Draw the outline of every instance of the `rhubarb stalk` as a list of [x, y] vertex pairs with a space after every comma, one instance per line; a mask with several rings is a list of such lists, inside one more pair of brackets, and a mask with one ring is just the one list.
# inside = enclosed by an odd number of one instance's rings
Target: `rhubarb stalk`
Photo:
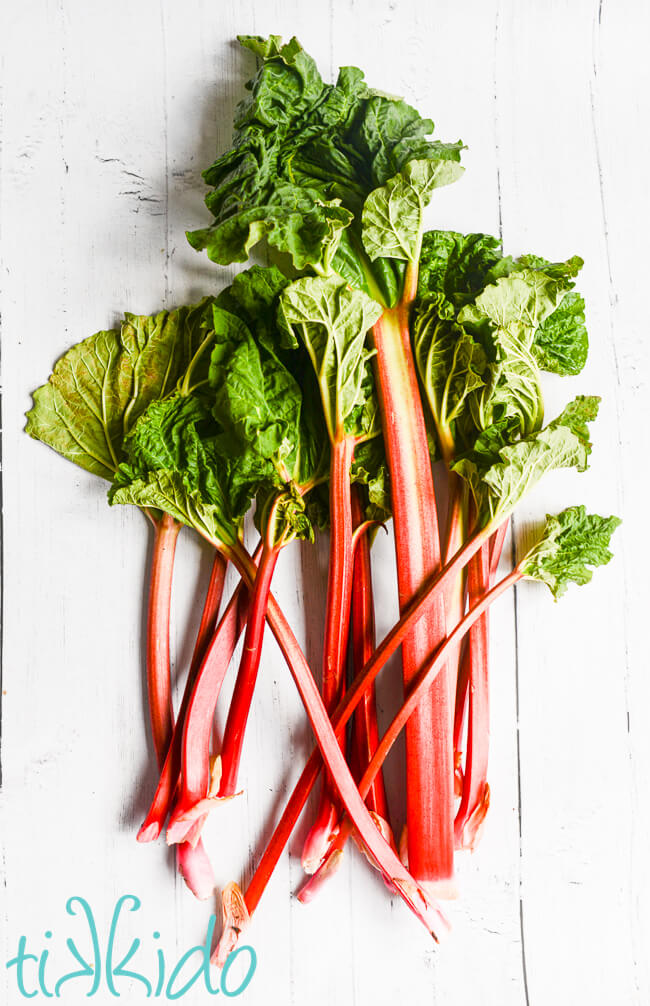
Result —
[[[322, 678], [322, 696], [325, 707], [330, 714], [341, 699], [345, 683], [345, 669], [353, 573], [352, 525], [350, 470], [354, 449], [354, 438], [338, 430], [332, 445], [329, 498], [330, 504], [330, 551]], [[305, 841], [301, 857], [303, 867], [308, 874], [317, 869], [327, 851], [339, 817], [339, 813], [332, 786], [324, 779], [317, 815]]]
[[167, 513], [155, 517], [150, 514], [155, 531], [149, 589], [147, 630], [146, 667], [150, 719], [155, 752], [160, 764], [163, 764], [173, 731], [173, 711], [171, 693], [169, 636], [171, 591], [176, 543], [181, 524]]
[[271, 582], [282, 544], [276, 544], [266, 539], [263, 546], [250, 602], [242, 657], [225, 727], [221, 755], [221, 777], [218, 795], [221, 799], [235, 794], [245, 731], [260, 663], [267, 605]]
[[[425, 425], [411, 348], [408, 322], [410, 305], [417, 285], [417, 269], [409, 264], [403, 299], [398, 309], [386, 310], [373, 329], [379, 392], [385, 440], [391, 477], [399, 599], [402, 610], [440, 566], [440, 546], [437, 511]], [[451, 683], [448, 675], [441, 675], [407, 727], [406, 742], [408, 862], [412, 874], [420, 880], [440, 883], [442, 892], [453, 876], [453, 764]], [[438, 594], [403, 645], [403, 673], [405, 689], [409, 687], [419, 668], [446, 636], [444, 598]]]
[[[351, 616], [352, 650], [352, 664], [355, 676], [361, 671], [373, 655], [375, 648], [375, 621], [371, 561], [371, 546], [367, 533], [362, 535], [355, 548]], [[379, 742], [375, 688], [373, 684], [364, 694], [355, 712], [354, 725], [354, 743], [357, 773], [361, 776], [369, 763]], [[368, 809], [383, 819], [388, 826], [389, 814], [383, 776], [379, 773], [365, 798]], [[363, 525], [364, 519], [358, 487], [354, 487], [352, 498], [352, 516], [355, 529]]]

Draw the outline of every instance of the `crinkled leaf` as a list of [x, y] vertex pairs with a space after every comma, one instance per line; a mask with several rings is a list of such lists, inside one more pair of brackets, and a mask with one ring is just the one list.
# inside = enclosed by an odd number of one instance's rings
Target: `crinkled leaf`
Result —
[[[282, 291], [290, 282], [276, 266], [262, 267], [256, 265], [238, 274], [226, 292], [230, 302], [222, 305], [228, 310], [243, 317], [254, 332], [256, 340], [267, 352], [277, 356], [280, 349], [285, 350], [295, 349], [298, 343], [290, 327], [286, 324], [278, 308], [279, 298]], [[217, 302], [221, 305], [221, 296]]]
[[301, 278], [284, 290], [281, 299], [282, 310], [288, 323], [295, 327], [307, 349], [318, 380], [326, 423], [331, 440], [341, 428], [349, 432], [367, 432], [349, 428], [349, 421], [355, 412], [364, 402], [363, 392], [366, 364], [369, 354], [365, 347], [366, 334], [381, 314], [381, 307], [361, 291], [351, 290], [338, 276]]
[[212, 509], [213, 524], [219, 511], [221, 525], [221, 541], [234, 540], [240, 520], [248, 509], [252, 498], [265, 474], [262, 468], [250, 464], [250, 459], [240, 457], [230, 460], [223, 457], [217, 446], [219, 430], [204, 402], [193, 397], [176, 394], [162, 401], [153, 402], [135, 425], [124, 444], [126, 460], [119, 467], [108, 498], [111, 503], [121, 501], [117, 494], [120, 489], [136, 482], [148, 485], [157, 471], [176, 472], [186, 490]]
[[566, 292], [567, 286], [563, 278], [555, 278], [531, 269], [524, 269], [500, 278], [485, 288], [475, 299], [473, 304], [465, 306], [458, 315], [458, 322], [482, 333], [489, 329], [493, 334], [493, 338], [498, 346], [498, 339], [505, 336], [527, 348], [531, 347], [536, 329], [554, 310]]
[[492, 463], [484, 456], [473, 455], [460, 459], [452, 468], [467, 482], [476, 504], [480, 522], [484, 525], [501, 522], [547, 471], [574, 466], [580, 471], [586, 470], [591, 445], [585, 435], [585, 417], [595, 418], [598, 399], [577, 399], [553, 422], [544, 429], [499, 449], [498, 460]]
[[337, 249], [341, 231], [352, 221], [352, 215], [335, 200], [322, 200], [317, 193], [286, 183], [276, 185], [264, 204], [241, 210], [226, 217], [217, 225], [187, 233], [190, 244], [197, 250], [206, 249], [210, 259], [219, 264], [247, 261], [252, 248], [264, 238], [280, 252], [290, 255], [296, 268], [302, 270], [314, 263], [327, 270]]
[[537, 330], [533, 345], [533, 353], [540, 369], [562, 375], [578, 375], [585, 365], [588, 353], [588, 336], [585, 324], [585, 307], [583, 298], [575, 292], [568, 292], [554, 312], [544, 320]]
[[419, 265], [418, 288], [418, 300], [425, 300], [433, 295], [438, 297], [440, 317], [454, 318], [457, 310], [474, 299], [485, 286], [491, 269], [501, 260], [501, 244], [497, 238], [481, 233], [463, 234], [451, 231], [433, 230], [423, 235]]
[[122, 458], [122, 445], [125, 436], [150, 403], [169, 393], [184, 373], [205, 335], [205, 317], [210, 314], [211, 298], [207, 299], [194, 307], [163, 311], [153, 316], [127, 314], [119, 330], [99, 332], [74, 346], [57, 362], [47, 384], [33, 392], [34, 405], [27, 415], [26, 431], [81, 467], [110, 480]]
[[280, 294], [288, 284], [278, 269], [253, 268], [239, 275], [219, 299], [218, 306], [214, 310], [215, 345], [213, 349], [210, 375], [213, 394], [213, 413], [224, 431], [219, 442], [224, 453], [232, 457], [242, 454], [255, 455], [264, 463], [268, 481], [278, 489], [292, 482], [295, 491], [306, 492], [326, 474], [329, 445], [316, 383], [306, 351], [279, 309]]
[[425, 390], [436, 428], [439, 444], [444, 457], [449, 461], [454, 452], [454, 433], [453, 426], [465, 410], [468, 396], [484, 385], [483, 376], [486, 366], [485, 354], [481, 346], [461, 326], [440, 317], [438, 310], [438, 298], [429, 298], [426, 302], [427, 308], [416, 312], [412, 330], [413, 347], [420, 378]]
[[231, 528], [224, 524], [222, 510], [218, 505], [205, 502], [198, 491], [190, 489], [180, 472], [170, 470], [158, 470], [149, 472], [142, 478], [137, 479], [125, 485], [115, 487], [111, 494], [110, 500], [111, 504], [132, 504], [145, 508], [153, 508], [169, 514], [182, 523], [196, 530], [213, 543], [233, 544], [234, 540]]
[[270, 126], [291, 121], [296, 115], [307, 110], [321, 95], [324, 85], [314, 61], [302, 48], [295, 37], [283, 46], [281, 36], [272, 35], [268, 37], [240, 35], [238, 39], [241, 45], [254, 53], [263, 63], [252, 82], [251, 97], [244, 99], [238, 106], [235, 117], [236, 125], [240, 126], [249, 121], [254, 121]]
[[263, 362], [259, 347], [245, 323], [231, 313], [215, 306], [214, 311], [215, 342], [212, 350], [209, 377], [214, 398], [212, 411], [225, 432], [223, 448], [233, 455], [250, 449], [272, 462], [279, 463], [294, 452], [299, 434], [301, 403], [300, 389], [292, 375], [276, 358], [266, 354]]
[[528, 254], [514, 260], [508, 257], [495, 264], [486, 278], [486, 282], [492, 282], [500, 277], [524, 270], [534, 270], [558, 283], [561, 296], [555, 309], [540, 324], [535, 332], [532, 346], [534, 355], [540, 369], [563, 375], [577, 375], [582, 369], [586, 361], [588, 349], [588, 337], [585, 325], [584, 302], [580, 295], [571, 292], [575, 279], [584, 263], [580, 256], [574, 256], [564, 262], [553, 263], [539, 256]]
[[[428, 138], [434, 126], [403, 101], [367, 87], [360, 69], [342, 67], [336, 85], [324, 84], [312, 60], [294, 39], [284, 46], [278, 36], [268, 38], [246, 37], [241, 40], [262, 62], [248, 86], [249, 94], [237, 107], [232, 148], [216, 160], [203, 177], [212, 188], [205, 201], [215, 220], [211, 226], [187, 235], [195, 249], [206, 248], [211, 259], [222, 264], [246, 259], [251, 248], [265, 236], [276, 249], [289, 254], [298, 270], [311, 266], [322, 272], [331, 265], [360, 289], [366, 289], [359, 254], [361, 209], [367, 196], [414, 161], [450, 162], [459, 160], [462, 143], [445, 144]], [[403, 264], [383, 258], [373, 265], [374, 281], [388, 305], [396, 302], [402, 282]], [[351, 224], [356, 236], [351, 243], [344, 238]]]
[[579, 372], [586, 357], [587, 339], [580, 296], [570, 292], [583, 261], [577, 255], [563, 263], [552, 263], [538, 256], [525, 255], [516, 260], [502, 257], [499, 241], [489, 235], [434, 231], [424, 234], [420, 264], [418, 296], [414, 313], [415, 325], [425, 315], [430, 324], [435, 318], [459, 325], [484, 348], [488, 363], [482, 374], [482, 382], [470, 394], [454, 431], [455, 446], [460, 452], [470, 449], [475, 438], [490, 428], [508, 428], [511, 438], [530, 434], [542, 426], [543, 412], [539, 367], [561, 373]]
[[[584, 448], [587, 458], [591, 450], [590, 431], [587, 424], [594, 421], [597, 417], [601, 400], [599, 396], [578, 396], [569, 403], [558, 417], [549, 424], [549, 429], [555, 429], [559, 427], [567, 427], [577, 437]], [[578, 470], [586, 470], [586, 461], [584, 467]]]
[[481, 340], [491, 361], [489, 379], [472, 400], [474, 420], [480, 430], [507, 416], [519, 416], [522, 436], [540, 428], [543, 417], [543, 405], [537, 363], [532, 349], [535, 333], [541, 324], [554, 310], [566, 291], [564, 280], [552, 278], [541, 272], [525, 269], [500, 278], [484, 289], [471, 304], [466, 305], [458, 314], [459, 323]]
[[421, 244], [422, 224], [422, 214], [435, 188], [452, 183], [460, 177], [464, 170], [457, 161], [445, 159], [437, 160], [426, 159], [410, 161], [400, 173], [389, 179], [385, 185], [372, 191], [365, 202], [362, 214], [362, 237], [364, 246], [372, 261], [382, 256], [413, 262], [418, 258]]
[[367, 498], [364, 510], [367, 519], [384, 522], [391, 518], [392, 512], [389, 471], [382, 436], [376, 436], [358, 445], [355, 449], [350, 478], [351, 482], [360, 484], [365, 487]]
[[308, 508], [307, 498], [295, 491], [294, 487], [290, 485], [281, 491], [266, 485], [258, 494], [256, 503], [255, 522], [260, 533], [277, 545], [285, 545], [290, 541], [296, 539], [314, 541], [314, 531]]
[[556, 600], [565, 592], [569, 583], [586, 584], [591, 580], [594, 568], [608, 563], [613, 556], [609, 548], [611, 536], [621, 522], [617, 516], [603, 517], [586, 513], [585, 506], [576, 506], [565, 510], [557, 516], [547, 515], [545, 527], [540, 541], [533, 547], [519, 564], [519, 568], [525, 577], [543, 582], [548, 586]]

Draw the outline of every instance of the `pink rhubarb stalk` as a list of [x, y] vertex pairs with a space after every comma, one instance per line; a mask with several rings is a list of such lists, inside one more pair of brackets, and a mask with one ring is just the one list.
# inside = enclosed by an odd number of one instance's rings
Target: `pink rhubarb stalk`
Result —
[[[205, 628], [203, 618], [195, 647], [190, 673], [187, 680], [178, 718], [150, 808], [137, 836], [138, 842], [149, 842], [157, 840], [167, 819], [181, 774], [183, 733], [188, 710], [197, 679], [201, 676], [209, 677], [213, 681], [222, 682], [228, 667], [245, 621], [245, 592], [240, 584], [236, 589], [217, 628], [212, 633], [204, 650], [199, 649], [199, 638], [205, 638], [201, 630]], [[212, 579], [204, 609], [205, 620], [209, 622], [210, 616], [206, 615], [211, 589], [214, 585]], [[212, 577], [218, 561], [225, 568], [225, 560], [217, 554]], [[219, 602], [210, 615], [216, 614]]]
[[[410, 342], [409, 309], [417, 288], [417, 269], [408, 265], [403, 301], [396, 309], [386, 310], [372, 330], [376, 354], [375, 361], [384, 435], [391, 478], [391, 492], [394, 521], [400, 608], [404, 609], [440, 565], [440, 546], [437, 511], [424, 418]], [[448, 674], [440, 675], [406, 729], [406, 783], [409, 868], [418, 881], [439, 882], [442, 892], [453, 876], [453, 800], [452, 689]], [[405, 688], [446, 635], [444, 597], [439, 593], [403, 645], [403, 673]]]
[[[332, 443], [329, 496], [330, 512], [330, 550], [322, 677], [322, 696], [325, 707], [330, 713], [336, 707], [344, 691], [350, 605], [352, 592], [353, 568], [352, 525], [350, 470], [354, 449], [354, 437], [345, 435], [344, 431], [338, 431]], [[327, 851], [339, 817], [339, 810], [334, 788], [326, 777], [323, 782], [319, 806], [315, 821], [308, 834], [302, 850], [302, 866], [310, 874], [317, 868]]]
[[163, 762], [171, 739], [173, 728], [173, 711], [171, 693], [169, 636], [171, 595], [175, 549], [181, 524], [165, 513], [158, 517], [151, 516], [155, 531], [149, 590], [147, 629], [146, 669], [150, 718], [154, 747], [159, 763]]
[[[467, 754], [463, 780], [462, 797], [455, 821], [455, 842], [457, 848], [472, 848], [477, 839], [489, 806], [489, 787], [486, 779], [489, 744], [489, 703], [488, 680], [489, 650], [489, 626], [487, 612], [470, 628], [467, 651], [469, 666], [469, 707], [467, 741]], [[487, 591], [489, 584], [490, 560], [490, 543], [486, 542], [468, 565], [468, 591], [470, 608], [474, 606]]]
[[[216, 798], [209, 796], [211, 783], [210, 744], [214, 712], [232, 654], [247, 618], [248, 608], [248, 591], [240, 584], [228, 605], [199, 670], [188, 704], [180, 742], [181, 756], [181, 784], [167, 830], [168, 844], [185, 841], [197, 843], [205, 816], [216, 803]], [[254, 561], [250, 560], [254, 571]]]
[[[352, 651], [352, 663], [355, 676], [361, 671], [373, 655], [375, 648], [375, 621], [371, 561], [371, 547], [367, 534], [363, 534], [355, 549], [351, 615]], [[360, 778], [369, 763], [379, 742], [375, 688], [373, 684], [364, 694], [355, 712], [354, 727], [355, 768]], [[366, 804], [369, 809], [385, 821], [388, 828], [389, 812], [383, 777], [380, 772], [367, 793]], [[354, 487], [352, 495], [352, 516], [355, 529], [363, 525], [364, 519], [358, 487]]]
[[245, 732], [260, 663], [268, 599], [273, 575], [282, 544], [276, 544], [266, 541], [263, 547], [250, 603], [242, 656], [225, 728], [221, 754], [221, 778], [218, 796], [223, 799], [236, 793], [237, 779]]
[[[164, 513], [160, 519], [153, 520], [155, 530], [154, 553], [151, 576], [149, 603], [147, 659], [147, 673], [153, 734], [158, 764], [163, 771], [173, 748], [174, 727], [170, 672], [169, 635], [171, 591], [175, 550], [180, 524]], [[215, 884], [211, 865], [201, 842], [194, 847], [184, 842], [178, 849], [177, 858], [179, 871], [193, 894], [202, 901], [212, 896]], [[192, 662], [188, 678], [191, 680], [200, 649], [205, 646], [205, 638], [215, 621], [223, 591], [226, 563], [220, 558], [213, 567]]]

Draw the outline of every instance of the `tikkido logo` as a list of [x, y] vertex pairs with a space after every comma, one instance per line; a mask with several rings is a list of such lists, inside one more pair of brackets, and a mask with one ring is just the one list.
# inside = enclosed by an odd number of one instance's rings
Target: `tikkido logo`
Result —
[[[144, 997], [178, 1001], [197, 986], [212, 997], [221, 993], [229, 998], [241, 996], [248, 987], [255, 973], [258, 958], [252, 946], [243, 945], [231, 953], [221, 973], [210, 965], [210, 954], [217, 917], [211, 915], [204, 943], [190, 947], [175, 961], [169, 961], [159, 942], [161, 935], [156, 929], [151, 934], [151, 942], [135, 937], [123, 952], [128, 938], [120, 937], [120, 929], [126, 928], [122, 918], [124, 912], [138, 912], [141, 907], [141, 900], [132, 894], [118, 898], [113, 912], [105, 946], [101, 942], [93, 911], [85, 898], [70, 897], [66, 903], [67, 914], [78, 919], [84, 933], [55, 939], [51, 929], [44, 932], [45, 946], [28, 948], [26, 935], [19, 938], [17, 952], [6, 964], [16, 983], [18, 993], [24, 998], [60, 998], [63, 1003], [69, 990], [91, 997], [102, 991], [117, 998], [139, 986]], [[68, 969], [74, 961], [74, 969]]]

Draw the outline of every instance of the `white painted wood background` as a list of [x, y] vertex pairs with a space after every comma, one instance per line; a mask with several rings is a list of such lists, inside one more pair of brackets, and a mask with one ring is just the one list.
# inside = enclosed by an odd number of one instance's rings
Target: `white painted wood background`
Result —
[[[525, 585], [493, 611], [491, 806], [484, 843], [460, 865], [461, 899], [450, 907], [455, 930], [438, 949], [353, 852], [319, 901], [306, 909], [290, 896], [302, 876], [296, 858], [284, 858], [248, 936], [259, 955], [257, 972], [242, 1002], [374, 1006], [404, 1002], [488, 1006], [623, 1006], [650, 1003], [650, 729], [650, 669], [645, 636], [649, 615], [647, 522], [650, 377], [648, 287], [650, 120], [650, 10], [643, 0], [336, 0], [315, 5], [289, 0], [183, 0], [7, 0], [2, 15], [3, 76], [1, 254], [4, 397], [4, 632], [2, 721], [0, 1002], [22, 1002], [6, 964], [24, 933], [39, 953], [51, 929], [52, 976], [65, 969], [65, 938], [83, 931], [63, 910], [71, 894], [88, 898], [104, 931], [118, 896], [137, 893], [144, 906], [125, 921], [122, 935], [142, 938], [141, 969], [153, 966], [156, 929], [169, 960], [202, 938], [211, 906], [194, 901], [177, 877], [164, 846], [137, 846], [134, 837], [154, 781], [142, 686], [142, 594], [150, 531], [138, 511], [106, 507], [105, 486], [22, 434], [30, 391], [45, 380], [55, 359], [72, 343], [117, 321], [123, 309], [146, 312], [199, 297], [227, 279], [188, 247], [183, 231], [206, 221], [200, 172], [229, 140], [231, 113], [254, 61], [232, 43], [237, 32], [297, 34], [328, 78], [340, 64], [359, 64], [372, 84], [404, 96], [435, 119], [439, 137], [468, 143], [465, 179], [434, 197], [431, 225], [501, 233], [508, 253], [532, 250], [556, 259], [579, 253], [587, 260], [579, 286], [587, 298], [592, 354], [583, 376], [547, 382], [549, 413], [578, 391], [603, 395], [591, 470], [548, 479], [516, 516], [517, 540], [548, 510], [579, 502], [624, 517], [611, 566], [555, 606], [542, 589]], [[212, 816], [205, 838], [220, 881], [243, 876], [311, 743], [288, 673], [268, 641], [244, 769], [247, 793]], [[327, 551], [322, 547], [282, 557], [275, 588], [313, 657], [317, 653]], [[187, 619], [205, 584], [210, 557], [184, 533], [175, 585], [174, 667], [180, 672], [192, 646]], [[379, 540], [376, 564], [381, 630], [389, 628], [394, 609], [391, 543]], [[85, 1001], [86, 983], [63, 989], [65, 1004]], [[141, 1002], [142, 987], [120, 983], [123, 1002]], [[303, 621], [302, 589], [316, 613]], [[197, 988], [184, 1001], [208, 1001]]]

